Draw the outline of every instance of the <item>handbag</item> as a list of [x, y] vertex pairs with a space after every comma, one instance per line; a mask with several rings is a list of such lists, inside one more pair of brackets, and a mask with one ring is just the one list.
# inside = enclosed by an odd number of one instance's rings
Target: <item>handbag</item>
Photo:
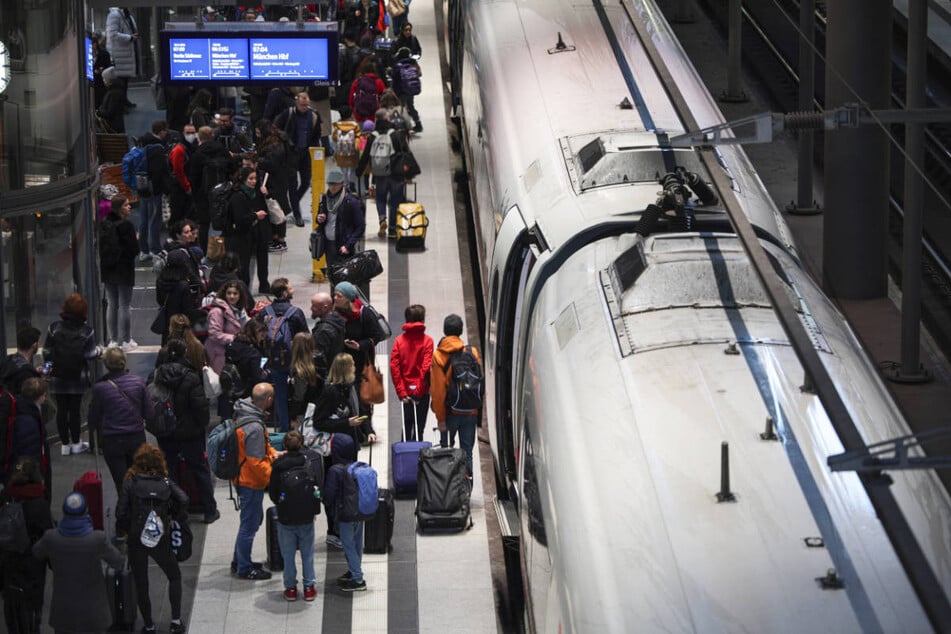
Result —
[[224, 237], [219, 235], [220, 236], [209, 236], [207, 245], [206, 256], [210, 262], [218, 262], [225, 253], [225, 241]]
[[286, 221], [286, 216], [278, 201], [272, 198], [267, 198], [265, 199], [270, 223], [276, 225], [284, 224]]
[[357, 253], [348, 259], [328, 266], [327, 274], [334, 285], [344, 281], [350, 282], [355, 285], [370, 280], [383, 272], [383, 267], [376, 251], [371, 249]]
[[319, 226], [310, 233], [310, 252], [313, 260], [318, 260], [325, 254], [326, 248], [326, 238], [323, 226]]
[[362, 378], [359, 389], [359, 393], [360, 401], [366, 404], [382, 404], [385, 399], [385, 395], [382, 377], [382, 372], [369, 361], [369, 356], [367, 355], [364, 367], [362, 373]]
[[168, 319], [165, 306], [163, 305], [158, 311], [155, 318], [150, 326], [150, 329], [154, 334], [163, 335], [167, 327]]
[[180, 522], [174, 519], [170, 522], [171, 526], [170, 538], [172, 550], [178, 562], [182, 562], [186, 561], [191, 557], [193, 548], [193, 534], [188, 522]]
[[202, 369], [202, 374], [204, 390], [206, 398], [211, 399], [219, 397], [222, 393], [222, 389], [219, 376], [211, 367], [206, 365]]
[[391, 160], [390, 173], [392, 177], [398, 178], [404, 180], [411, 180], [421, 173], [420, 166], [411, 151], [407, 149], [399, 152], [395, 152]]

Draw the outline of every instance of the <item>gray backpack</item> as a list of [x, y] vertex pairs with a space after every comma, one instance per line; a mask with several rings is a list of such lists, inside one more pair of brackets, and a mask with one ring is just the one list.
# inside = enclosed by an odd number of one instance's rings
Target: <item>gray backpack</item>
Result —
[[371, 167], [372, 174], [375, 176], [389, 176], [391, 172], [391, 162], [394, 151], [392, 139], [392, 130], [387, 130], [383, 135], [378, 132], [373, 133], [374, 140], [370, 149]]

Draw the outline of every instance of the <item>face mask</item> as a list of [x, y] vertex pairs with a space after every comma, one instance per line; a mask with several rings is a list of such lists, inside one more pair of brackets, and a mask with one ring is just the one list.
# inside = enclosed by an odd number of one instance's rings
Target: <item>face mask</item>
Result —
[[194, 143], [197, 139], [197, 134], [185, 134], [184, 137], [185, 141], [189, 143]]

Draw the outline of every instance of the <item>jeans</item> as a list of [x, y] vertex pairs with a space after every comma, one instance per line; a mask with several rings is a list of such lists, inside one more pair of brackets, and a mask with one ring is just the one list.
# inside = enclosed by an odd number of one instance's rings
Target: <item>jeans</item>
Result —
[[274, 387], [274, 404], [279, 430], [286, 433], [289, 429], [288, 394], [288, 386], [289, 370], [287, 369], [272, 367], [270, 373], [270, 381]]
[[251, 555], [254, 538], [264, 519], [263, 502], [265, 491], [252, 489], [242, 486], [236, 486], [241, 507], [240, 512], [239, 528], [234, 549], [234, 559], [237, 563], [238, 575], [248, 575], [252, 569], [252, 562]]
[[[217, 509], [217, 505], [214, 495], [214, 487], [206, 454], [206, 437], [202, 435], [196, 438], [185, 440], [176, 440], [172, 438], [158, 438], [158, 443], [164, 454], [169, 471], [170, 478], [180, 485], [178, 468], [180, 455], [184, 460], [187, 468], [191, 473], [198, 490], [199, 500], [205, 515], [213, 515]], [[197, 500], [189, 500], [193, 505]]]
[[430, 399], [430, 395], [418, 397], [411, 397], [411, 401], [402, 403], [405, 440], [410, 441], [414, 440], [421, 441], [425, 440], [425, 427], [429, 409]]
[[364, 522], [344, 522], [340, 521], [338, 525], [339, 536], [341, 540], [349, 571], [354, 581], [358, 582], [363, 580], [363, 575], [361, 564], [364, 543], [363, 539], [364, 527]]
[[447, 413], [446, 422], [447, 429], [450, 434], [458, 433], [461, 447], [466, 451], [468, 472], [470, 476], [473, 474], [473, 459], [472, 454], [475, 442], [478, 414], [459, 414]]
[[157, 196], [143, 197], [139, 199], [139, 249], [144, 253], [148, 252], [159, 253], [162, 249], [161, 237], [162, 213], [162, 195]]
[[374, 176], [374, 184], [376, 188], [376, 204], [378, 216], [381, 221], [389, 217], [388, 222], [391, 231], [395, 231], [397, 210], [400, 203], [403, 202], [404, 192], [404, 182], [398, 178], [387, 176]]
[[139, 432], [124, 433], [101, 436], [101, 447], [105, 461], [116, 488], [117, 493], [121, 491], [124, 478], [127, 471], [132, 465], [135, 452], [147, 439], [144, 431]]
[[111, 340], [121, 343], [128, 342], [131, 338], [131, 304], [133, 289], [132, 285], [107, 284], [105, 286], [108, 306], [107, 310], [108, 334]]
[[296, 552], [300, 549], [301, 555], [303, 585], [307, 587], [316, 585], [316, 578], [313, 559], [314, 555], [315, 531], [313, 522], [301, 525], [287, 525], [277, 522], [279, 547], [284, 561], [283, 580], [285, 588], [296, 588]]

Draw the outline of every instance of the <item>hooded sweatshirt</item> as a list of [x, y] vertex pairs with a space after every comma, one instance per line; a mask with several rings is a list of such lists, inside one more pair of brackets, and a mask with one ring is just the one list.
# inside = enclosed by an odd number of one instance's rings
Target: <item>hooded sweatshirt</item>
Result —
[[270, 480], [271, 466], [276, 457], [276, 451], [270, 446], [264, 425], [266, 413], [252, 403], [250, 398], [237, 400], [234, 409], [234, 421], [237, 428], [236, 432], [238, 441], [239, 453], [238, 461], [241, 467], [238, 477], [233, 481], [236, 486], [242, 486], [257, 490], [266, 490]]
[[409, 322], [402, 327], [403, 334], [395, 338], [390, 358], [391, 375], [398, 398], [401, 400], [407, 397], [421, 397], [430, 394], [429, 375], [433, 359], [433, 350], [434, 346], [432, 338], [425, 334], [425, 324], [421, 322]]

